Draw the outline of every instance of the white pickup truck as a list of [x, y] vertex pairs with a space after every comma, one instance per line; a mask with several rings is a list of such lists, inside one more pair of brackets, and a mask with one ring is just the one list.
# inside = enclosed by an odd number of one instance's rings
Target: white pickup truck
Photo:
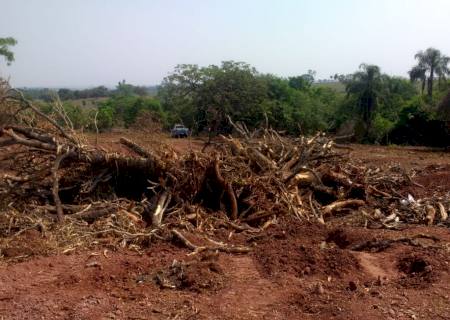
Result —
[[189, 135], [189, 129], [185, 127], [186, 126], [180, 124], [176, 124], [171, 131], [171, 137], [175, 138], [186, 137]]

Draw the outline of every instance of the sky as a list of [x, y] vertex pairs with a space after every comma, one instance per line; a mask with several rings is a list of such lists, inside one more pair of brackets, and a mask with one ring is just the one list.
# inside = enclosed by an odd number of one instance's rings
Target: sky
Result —
[[405, 76], [414, 63], [414, 54], [431, 46], [439, 49], [445, 54], [450, 55], [450, 1], [446, 0], [152, 0], [0, 0], [0, 37], [15, 37], [19, 42], [13, 49], [17, 60], [10, 66], [0, 57], [0, 76], [9, 77], [12, 84], [18, 87], [62, 87], [79, 88], [100, 85], [113, 86], [122, 79], [137, 85], [156, 85], [171, 72], [177, 64], [196, 64], [204, 66], [227, 60], [245, 61], [262, 73], [270, 73], [285, 77], [306, 73], [310, 69], [315, 70], [319, 79], [328, 78], [335, 73], [346, 74], [355, 71], [361, 63], [378, 64], [386, 74]]

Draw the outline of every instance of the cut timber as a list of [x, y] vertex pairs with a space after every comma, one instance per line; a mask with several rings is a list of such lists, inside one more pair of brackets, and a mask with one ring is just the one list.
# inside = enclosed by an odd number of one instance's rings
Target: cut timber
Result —
[[219, 135], [220, 139], [230, 146], [231, 150], [233, 155], [238, 156], [238, 155], [242, 156], [247, 157], [246, 152], [240, 141], [236, 139], [230, 138], [228, 138], [222, 135]]
[[120, 143], [121, 143], [140, 156], [147, 159], [155, 164], [157, 167], [164, 168], [166, 167], [165, 163], [157, 155], [150, 151], [145, 149], [139, 145], [132, 141], [126, 138], [122, 137], [120, 139]]
[[40, 130], [34, 128], [30, 128], [17, 126], [7, 126], [6, 128], [13, 130], [15, 132], [19, 133], [23, 135], [29, 139], [33, 139], [38, 140], [42, 142], [48, 143], [52, 143], [51, 144], [55, 142], [55, 138], [45, 133], [39, 132]]
[[142, 147], [128, 139], [124, 137], [121, 137], [120, 139], [120, 143], [124, 145], [137, 154], [145, 158], [152, 158], [155, 156], [146, 150]]
[[340, 185], [342, 185], [351, 188], [360, 189], [364, 190], [364, 186], [360, 184], [356, 183], [351, 180], [350, 180], [348, 176], [342, 173], [336, 172], [330, 171], [332, 170], [328, 170], [323, 173], [322, 178], [323, 180], [332, 181]]
[[26, 139], [19, 136], [16, 133], [12, 128], [8, 128], [10, 129], [1, 129], [0, 134], [4, 134], [12, 138], [12, 140], [16, 143], [21, 144], [28, 147], [47, 150], [48, 151], [56, 151], [57, 148], [55, 143], [49, 143], [40, 141], [42, 140], [30, 139]]
[[324, 215], [328, 215], [335, 211], [348, 207], [359, 207], [364, 205], [366, 201], [355, 199], [351, 199], [349, 200], [336, 201], [322, 208], [322, 214]]
[[239, 246], [229, 246], [215, 242], [218, 245], [210, 246], [199, 246], [194, 244], [190, 241], [179, 231], [175, 229], [172, 229], [171, 232], [173, 236], [179, 240], [189, 249], [194, 251], [194, 253], [199, 253], [203, 251], [220, 251], [228, 253], [247, 253], [251, 251], [251, 248], [247, 247]]
[[163, 215], [171, 199], [171, 195], [166, 191], [165, 192], [164, 190], [159, 199], [155, 210], [152, 216], [152, 225], [155, 227], [160, 227], [162, 223], [162, 221]]
[[193, 250], [197, 250], [198, 248], [199, 247], [195, 245], [191, 242], [177, 230], [176, 229], [172, 229], [171, 232], [173, 236], [174, 236], [184, 244], [188, 249]]
[[258, 164], [258, 166], [262, 169], [276, 170], [276, 163], [264, 155], [259, 151], [253, 148], [247, 148], [246, 152], [251, 160]]
[[309, 186], [314, 183], [316, 183], [318, 182], [316, 176], [311, 172], [302, 172], [297, 174], [292, 178], [291, 183], [292, 185], [305, 186]]
[[230, 205], [230, 216], [232, 220], [236, 220], [238, 216], [238, 206], [236, 197], [233, 189], [231, 183], [225, 181], [220, 172], [219, 163], [219, 159], [218, 161], [217, 157], [214, 163], [214, 170], [216, 177], [217, 180], [227, 195]]
[[[62, 144], [58, 146], [61, 150], [65, 150], [65, 157], [69, 160], [96, 165], [100, 165], [103, 167], [124, 168], [140, 170], [147, 175], [149, 174], [158, 177], [168, 174], [170, 176], [168, 167], [168, 163], [164, 162], [158, 157], [149, 152], [147, 158], [137, 158], [129, 157], [114, 153], [109, 153], [96, 149], [84, 149], [74, 145], [68, 144]], [[48, 153], [53, 153], [57, 151], [57, 146], [56, 141], [51, 142], [42, 142], [50, 140], [43, 134], [41, 138], [30, 139], [24, 138], [18, 135], [12, 127], [8, 129], [2, 129], [0, 133], [9, 136], [11, 140], [5, 140], [9, 142], [12, 140], [16, 143], [25, 146], [38, 149]], [[31, 138], [30, 133], [28, 134]]]
[[437, 204], [439, 208], [441, 221], [444, 222], [447, 220], [448, 216], [447, 212], [443, 204], [439, 202]]
[[427, 205], [425, 209], [426, 211], [425, 221], [429, 226], [433, 224], [436, 215], [436, 211], [434, 207], [430, 205]]
[[65, 152], [64, 154], [58, 154], [55, 161], [51, 171], [52, 172], [53, 184], [52, 189], [53, 197], [55, 204], [58, 222], [63, 222], [64, 218], [64, 214], [62, 204], [59, 195], [59, 181], [58, 170], [60, 166], [61, 161], [68, 156]]

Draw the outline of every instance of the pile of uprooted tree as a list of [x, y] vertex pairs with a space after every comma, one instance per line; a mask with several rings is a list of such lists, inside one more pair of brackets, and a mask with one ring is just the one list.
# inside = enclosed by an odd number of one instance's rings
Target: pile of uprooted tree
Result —
[[[447, 221], [446, 203], [432, 198], [417, 206], [401, 207], [401, 196], [394, 193], [397, 185], [413, 182], [407, 172], [375, 170], [351, 163], [345, 147], [337, 145], [323, 134], [319, 133], [311, 137], [287, 138], [267, 127], [251, 132], [243, 124], [230, 121], [238, 137], [222, 137], [206, 152], [191, 152], [181, 155], [162, 147], [149, 150], [123, 137], [120, 142], [131, 151], [126, 154], [110, 153], [95, 145], [89, 144], [74, 130], [63, 109], [56, 102], [53, 116], [45, 114], [18, 91], [3, 84], [0, 101], [3, 117], [0, 133], [0, 148], [14, 159], [0, 182], [0, 202], [27, 212], [39, 210], [54, 216], [57, 222], [63, 223], [66, 216], [91, 222], [121, 210], [129, 213], [129, 217], [143, 222], [143, 227], [151, 230], [164, 229], [166, 221], [176, 217], [181, 224], [199, 224], [199, 219], [211, 218], [217, 223], [239, 230], [261, 230], [281, 215], [293, 215], [299, 219], [313, 220], [323, 223], [329, 216], [359, 210], [367, 219], [376, 220], [384, 226], [401, 221], [434, 223], [438, 218]], [[181, 239], [189, 247], [195, 247], [175, 229], [171, 229], [173, 235]]]

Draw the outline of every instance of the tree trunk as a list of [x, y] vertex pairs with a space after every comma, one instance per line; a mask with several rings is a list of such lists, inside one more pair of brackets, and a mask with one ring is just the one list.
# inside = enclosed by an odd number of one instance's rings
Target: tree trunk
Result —
[[430, 70], [430, 75], [428, 79], [428, 97], [431, 101], [433, 90], [433, 86], [434, 74], [434, 70], [433, 66]]

